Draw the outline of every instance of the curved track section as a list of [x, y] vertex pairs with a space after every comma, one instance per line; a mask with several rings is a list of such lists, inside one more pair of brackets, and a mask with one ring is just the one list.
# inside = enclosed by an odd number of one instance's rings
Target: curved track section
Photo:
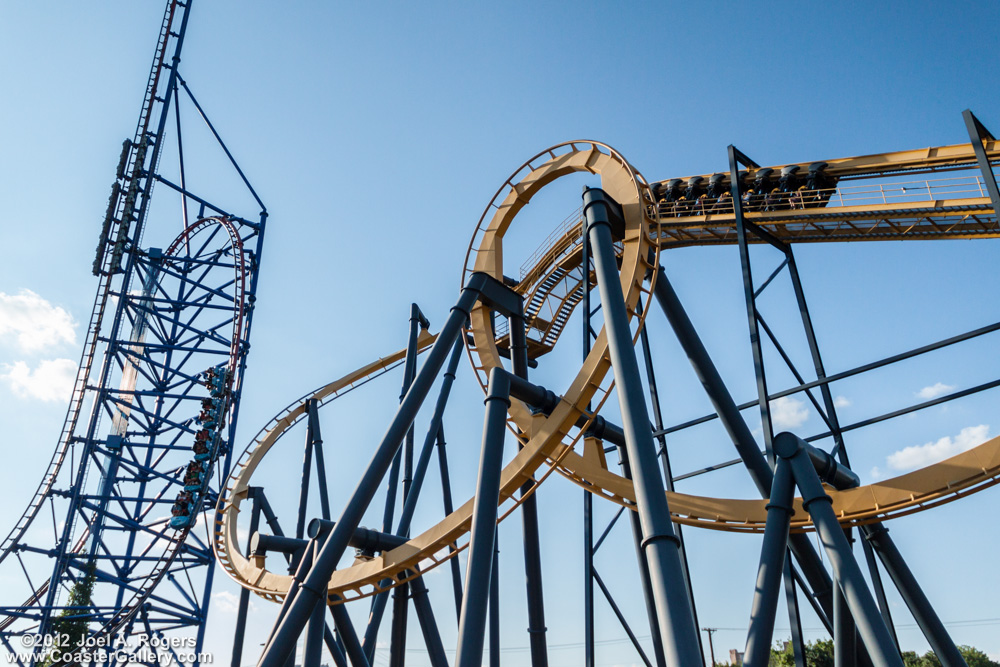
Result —
[[[25, 534], [49, 495], [70, 452], [80, 415], [84, 407], [87, 386], [94, 363], [105, 312], [113, 284], [115, 264], [120, 260], [120, 249], [117, 256], [112, 244], [105, 243], [99, 250], [99, 255], [95, 263], [95, 272], [99, 279], [96, 297], [87, 328], [87, 334], [64, 423], [56, 448], [43, 476], [30, 501], [9, 533], [0, 544], [0, 562], [7, 558]], [[179, 12], [177, 1], [170, 1], [166, 6], [140, 117], [120, 178], [125, 185], [114, 188], [104, 238], [108, 239], [119, 232], [121, 225], [119, 221], [130, 215], [129, 201], [134, 210], [136, 198], [141, 189], [146, 149], [142, 143], [150, 128], [153, 107], [157, 104], [156, 94], [167, 53], [168, 38], [176, 27]]]
[[[654, 268], [658, 252], [650, 240], [651, 223], [646, 181], [621, 155], [606, 145], [586, 140], [557, 145], [531, 158], [500, 187], [481, 218], [467, 257], [465, 275], [479, 270], [503, 280], [503, 238], [518, 212], [546, 185], [563, 176], [579, 172], [600, 175], [603, 189], [622, 204], [626, 225], [621, 251], [621, 285], [630, 316], [639, 317], [636, 307], [642, 294], [649, 294], [650, 286], [644, 282], [648, 272]], [[611, 366], [606, 357], [607, 341], [603, 332], [557, 407], [548, 417], [532, 415], [525, 404], [512, 400], [509, 423], [524, 446], [501, 473], [501, 514], [506, 518], [524, 499], [515, 494], [546, 461], [559, 461], [550, 455], [558, 448], [568, 453], [584, 432], [574, 426], [581, 416], [596, 414], [587, 409], [588, 404], [602, 405], [609, 395], [610, 386], [601, 386]], [[472, 498], [438, 524], [399, 547], [372, 559], [335, 572], [329, 584], [329, 593], [345, 602], [385, 590], [384, 579], [410, 570], [409, 578], [447, 560], [467, 545], [462, 542], [471, 526]], [[291, 582], [291, 577], [272, 572], [241, 555], [236, 534], [236, 519], [252, 475], [281, 433], [304, 413], [301, 403], [285, 416], [277, 419], [237, 469], [218, 508], [223, 517], [216, 529], [216, 552], [224, 568], [239, 584], [271, 600], [282, 599]], [[500, 353], [493, 336], [478, 335], [489, 322], [489, 310], [480, 305], [471, 312], [473, 339], [470, 348], [500, 364]], [[331, 393], [350, 386], [384, 364], [381, 360], [326, 386]], [[536, 482], [536, 487], [555, 470], [550, 463]], [[477, 366], [477, 376], [485, 388], [484, 366]], [[394, 580], [393, 587], [406, 580], [406, 576]], [[448, 549], [454, 543], [460, 543], [456, 552]]]

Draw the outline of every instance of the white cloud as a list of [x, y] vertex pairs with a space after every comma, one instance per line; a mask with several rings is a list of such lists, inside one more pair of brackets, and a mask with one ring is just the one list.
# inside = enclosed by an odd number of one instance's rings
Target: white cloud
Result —
[[837, 408], [844, 408], [852, 406], [852, 401], [848, 398], [844, 396], [838, 396], [834, 398], [834, 406]]
[[22, 398], [33, 398], [45, 401], [65, 401], [70, 398], [77, 370], [77, 364], [69, 359], [42, 360], [34, 371], [23, 360], [10, 365], [4, 365], [0, 371], [0, 378], [10, 383], [13, 393]]
[[948, 385], [941, 382], [938, 382], [933, 385], [925, 387], [915, 394], [918, 397], [926, 400], [930, 400], [945, 394], [955, 389], [955, 385]]
[[876, 481], [882, 479], [882, 473], [879, 467], [876, 466], [871, 469], [870, 474], [871, 478]]
[[893, 469], [899, 471], [907, 471], [927, 466], [971, 449], [986, 441], [990, 437], [988, 424], [963, 428], [957, 436], [946, 436], [934, 442], [929, 442], [919, 446], [909, 446], [888, 456], [886, 462]]
[[77, 324], [65, 309], [53, 305], [34, 292], [25, 289], [16, 295], [10, 295], [0, 292], [0, 337], [14, 336], [20, 348], [25, 352], [34, 352], [63, 343], [75, 344], [76, 340], [75, 329]]
[[784, 396], [770, 402], [771, 417], [774, 427], [779, 430], [784, 430], [797, 428], [806, 422], [809, 416], [809, 411], [803, 402], [789, 396]]
[[[238, 595], [228, 591], [218, 591], [212, 595], [212, 599], [215, 603], [217, 609], [224, 613], [235, 613], [238, 611], [239, 597]], [[249, 608], [252, 612], [257, 609], [252, 597], [249, 599]]]

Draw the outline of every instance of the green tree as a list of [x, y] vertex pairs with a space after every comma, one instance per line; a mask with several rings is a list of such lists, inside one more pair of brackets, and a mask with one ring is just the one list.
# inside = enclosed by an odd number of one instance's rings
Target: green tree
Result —
[[88, 624], [84, 619], [78, 618], [80, 614], [87, 611], [91, 605], [95, 579], [95, 564], [91, 563], [84, 575], [78, 579], [72, 588], [65, 609], [52, 621], [51, 632], [56, 639], [48, 657], [43, 664], [47, 667], [62, 662], [63, 653], [71, 653], [81, 644], [88, 634]]
[[1000, 663], [992, 660], [983, 652], [977, 648], [965, 645], [962, 645], [957, 647], [969, 667], [1000, 667]]
[[[807, 667], [834, 667], [833, 640], [818, 640], [807, 643], [805, 647], [805, 659]], [[771, 651], [771, 656], [768, 667], [795, 667], [794, 655], [791, 642], [776, 642]]]
[[942, 667], [941, 662], [933, 651], [929, 651], [921, 658], [922, 662], [921, 667]]
[[[807, 667], [834, 667], [833, 640], [820, 640], [813, 642], [809, 642], [805, 647]], [[992, 660], [982, 651], [974, 647], [963, 645], [957, 647], [968, 667], [1000, 667], [1000, 663]], [[795, 667], [794, 658], [790, 642], [777, 642], [771, 652], [769, 667]], [[904, 651], [902, 655], [904, 667], [942, 667], [941, 662], [933, 651], [928, 651], [922, 656], [913, 651]]]
[[805, 649], [807, 667], [834, 667], [834, 648], [832, 639], [827, 639], [807, 643]]
[[771, 650], [771, 654], [769, 662], [769, 667], [795, 667], [794, 657], [791, 642], [785, 642], [777, 641]]

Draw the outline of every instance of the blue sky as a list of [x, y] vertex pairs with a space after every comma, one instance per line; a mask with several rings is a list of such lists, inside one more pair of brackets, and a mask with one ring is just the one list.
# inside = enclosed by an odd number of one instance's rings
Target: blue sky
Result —
[[[408, 305], [416, 300], [436, 328], [455, 298], [466, 248], [481, 212], [500, 183], [529, 156], [559, 141], [589, 137], [614, 145], [651, 181], [724, 169], [729, 142], [763, 165], [967, 142], [960, 112], [971, 107], [993, 132], [1000, 132], [993, 29], [1000, 14], [996, 3], [717, 3], [710, 5], [635, 3], [247, 3], [195, 1], [181, 70], [271, 211], [241, 425], [245, 440], [294, 397], [404, 344]], [[6, 507], [18, 512], [34, 488], [59, 433], [66, 398], [51, 394], [78, 357], [95, 287], [89, 267], [122, 139], [133, 131], [161, 12], [160, 3], [108, 2], [95, 5], [8, 2], [0, 6], [0, 189], [5, 203], [0, 215], [0, 305], [6, 318], [22, 313], [30, 325], [0, 319], [0, 412], [9, 464], [0, 467]], [[840, 370], [999, 319], [992, 293], [995, 241], [802, 247], [797, 254], [829, 372]], [[996, 601], [1000, 592], [989, 570], [999, 539], [992, 517], [996, 490], [889, 525], [957, 642], [973, 644], [1000, 658]], [[751, 399], [754, 391], [736, 251], [725, 248], [668, 252], [662, 260], [738, 401]], [[554, 665], [577, 664], [581, 655], [579, 490], [554, 478], [540, 490], [549, 623]], [[716, 650], [743, 647], [745, 626], [759, 546], [757, 538], [688, 530], [701, 626], [718, 627]], [[843, 419], [862, 418], [904, 403], [935, 384], [964, 387], [996, 376], [995, 340], [981, 342], [835, 390], [846, 402]], [[967, 428], [1000, 434], [993, 395], [878, 426], [847, 440], [861, 476], [893, 475], [888, 458], [907, 447], [960, 439]], [[341, 484], [351, 488], [373, 439], [380, 435], [399, 389], [396, 376], [368, 388], [331, 419], [344, 428], [344, 443], [329, 443]], [[654, 344], [668, 421], [679, 422], [709, 411], [661, 317]], [[473, 470], [481, 425], [480, 394], [465, 366], [447, 428], [457, 466]], [[500, 532], [506, 582], [504, 647], [525, 647], [517, 518]], [[230, 202], [238, 186], [194, 122], [185, 137], [189, 177]], [[596, 563], [626, 606], [639, 635], [648, 635], [634, 588], [631, 542], [625, 529], [614, 532], [620, 553], [601, 552]], [[682, 472], [733, 456], [719, 429], [707, 427], [677, 439], [674, 470]], [[547, 194], [532, 213], [539, 239], [579, 204], [578, 181]], [[631, 664], [635, 659], [607, 607], [598, 604], [599, 664]], [[167, 245], [180, 228], [177, 202], [160, 189], [147, 243]], [[735, 468], [682, 486], [687, 492], [751, 497], [742, 470]], [[230, 582], [221, 582], [208, 645], [226, 657]], [[558, 386], [576, 358], [566, 350], [536, 376]], [[779, 325], [792, 322], [788, 290], [780, 285], [766, 305]], [[790, 405], [789, 418], [805, 431], [819, 430], [819, 418]], [[927, 650], [917, 631], [900, 627], [904, 647]], [[253, 625], [265, 633], [273, 610], [260, 601]], [[755, 254], [758, 277], [775, 258], [762, 251]], [[294, 478], [298, 454], [273, 474]], [[472, 482], [459, 478], [455, 499], [468, 497]], [[899, 625], [913, 624], [895, 596]], [[600, 506], [597, 516], [607, 521], [614, 508]], [[775, 369], [772, 386], [789, 382]], [[528, 657], [510, 650], [511, 665]]]

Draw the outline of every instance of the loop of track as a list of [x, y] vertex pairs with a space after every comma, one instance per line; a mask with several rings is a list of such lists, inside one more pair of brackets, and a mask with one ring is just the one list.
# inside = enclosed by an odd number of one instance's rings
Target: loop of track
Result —
[[[465, 275], [480, 270], [502, 281], [502, 238], [517, 214], [541, 188], [562, 176], [581, 172], [600, 175], [603, 189], [622, 205], [627, 227], [621, 250], [621, 285], [630, 317], [641, 317], [636, 310], [641, 296], [652, 291], [645, 277], [655, 269], [659, 250], [650, 242], [651, 222], [646, 180], [618, 153], [606, 145], [587, 140], [557, 145], [531, 158], [502, 185], [481, 217], [467, 256]], [[561, 459], [554, 451], [570, 452], [584, 432], [574, 426], [581, 415], [593, 416], [608, 398], [611, 386], [601, 386], [610, 369], [606, 336], [602, 330], [581, 369], [550, 416], [532, 415], [525, 404], [513, 399], [508, 421], [524, 446], [501, 473], [501, 521], [527, 497], [516, 495], [525, 482], [543, 483]], [[400, 547], [333, 573], [328, 594], [345, 602], [385, 590], [381, 581], [392, 578], [395, 586], [447, 560], [465, 547], [475, 499], [471, 499], [437, 524]], [[270, 600], [281, 600], [291, 584], [291, 577], [266, 570], [265, 563], [243, 557], [237, 540], [237, 519], [241, 503], [246, 499], [251, 477], [279, 436], [304, 414], [304, 402], [292, 406], [246, 450], [221, 496], [214, 543], [217, 558], [226, 572], [241, 585]], [[469, 349], [499, 365], [500, 355], [494, 339], [483, 333], [489, 322], [489, 309], [478, 304], [471, 313], [473, 340]], [[400, 358], [401, 350], [321, 388], [313, 396], [336, 394], [384, 367], [390, 360]], [[481, 367], [477, 367], [480, 383], [486, 382]], [[591, 413], [587, 404], [598, 406]], [[532, 477], [542, 467], [539, 479]]]

